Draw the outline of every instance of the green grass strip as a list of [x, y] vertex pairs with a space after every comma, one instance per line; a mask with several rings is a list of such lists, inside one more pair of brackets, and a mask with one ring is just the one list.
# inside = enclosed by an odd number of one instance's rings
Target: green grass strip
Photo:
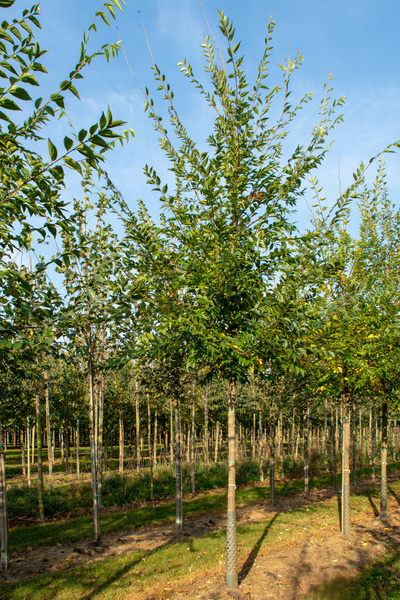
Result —
[[[54, 545], [58, 543], [65, 544], [93, 537], [93, 519], [89, 517], [81, 517], [75, 519], [14, 528], [9, 533], [10, 552], [17, 552], [27, 547], [36, 548]], [[173, 521], [175, 517], [175, 502], [153, 505], [148, 505], [140, 508], [101, 515], [100, 520], [102, 535], [121, 532], [138, 527], [150, 526]], [[205, 513], [223, 510], [226, 508], [226, 491], [198, 496], [184, 501], [184, 517], [191, 517], [198, 516]], [[250, 504], [269, 499], [269, 487], [265, 486], [250, 486], [238, 489], [236, 493], [237, 505]], [[289, 495], [302, 492], [304, 488], [304, 481], [300, 479], [275, 484], [276, 497]], [[331, 475], [310, 478], [310, 489], [328, 487], [331, 483]], [[400, 467], [399, 462], [387, 466], [393, 470]]]

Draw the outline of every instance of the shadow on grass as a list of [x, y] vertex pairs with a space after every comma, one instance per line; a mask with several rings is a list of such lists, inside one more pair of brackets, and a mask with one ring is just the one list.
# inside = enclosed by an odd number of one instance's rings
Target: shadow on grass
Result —
[[400, 565], [400, 554], [398, 548], [389, 552], [373, 562], [363, 570], [361, 574], [356, 578], [340, 576], [323, 583], [323, 584], [314, 588], [307, 597], [310, 600], [376, 600], [385, 598], [394, 600], [400, 598], [400, 577], [399, 573]]
[[268, 523], [265, 528], [262, 534], [257, 541], [246, 560], [241, 569], [239, 573], [239, 583], [243, 581], [249, 573], [253, 566], [255, 561], [256, 560], [262, 545], [268, 533], [275, 521], [281, 513], [277, 512]]
[[388, 486], [388, 490], [389, 492], [395, 499], [399, 505], [400, 507], [400, 497], [394, 490], [391, 486]]

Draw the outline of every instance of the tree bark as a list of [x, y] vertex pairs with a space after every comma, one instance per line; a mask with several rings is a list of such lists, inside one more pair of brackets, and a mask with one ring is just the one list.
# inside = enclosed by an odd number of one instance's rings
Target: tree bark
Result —
[[0, 520], [1, 542], [0, 564], [4, 570], [8, 570], [8, 562], [9, 558], [8, 553], [9, 548], [8, 545], [8, 518], [7, 495], [5, 463], [4, 453], [3, 434], [2, 425], [0, 421]]
[[39, 391], [40, 390], [36, 389], [35, 399], [36, 417], [36, 425], [37, 447], [37, 465], [38, 487], [38, 500], [39, 518], [42, 522], [44, 519], [44, 510], [43, 487], [43, 479], [42, 456], [42, 429], [41, 425], [40, 404], [40, 398]]
[[193, 379], [192, 386], [192, 409], [191, 414], [191, 442], [190, 451], [191, 457], [190, 455], [191, 463], [191, 490], [192, 494], [195, 494], [195, 382]]
[[46, 370], [45, 375], [45, 400], [46, 422], [47, 436], [48, 458], [48, 472], [50, 484], [51, 488], [53, 485], [53, 457], [54, 455], [52, 447], [51, 424], [50, 415], [49, 392], [48, 374]]
[[270, 426], [269, 445], [270, 452], [269, 471], [270, 497], [270, 502], [272, 506], [275, 501], [275, 428], [272, 419], [271, 420]]
[[220, 423], [218, 420], [216, 424], [215, 441], [215, 447], [214, 462], [217, 463], [218, 461], [219, 446], [220, 428]]
[[386, 402], [383, 402], [382, 406], [381, 445], [381, 485], [380, 508], [380, 520], [385, 522], [387, 519], [387, 450], [388, 430], [387, 432], [388, 424], [388, 407]]
[[153, 500], [154, 496], [154, 491], [153, 468], [153, 453], [151, 435], [151, 415], [150, 398], [147, 392], [147, 401], [148, 423], [148, 445], [149, 463], [150, 485], [150, 499]]
[[350, 532], [350, 468], [349, 454], [350, 448], [350, 393], [346, 385], [343, 394], [342, 417], [342, 494], [341, 517], [341, 530], [344, 535], [348, 535]]
[[80, 454], [79, 450], [80, 442], [80, 422], [79, 417], [76, 422], [76, 433], [75, 442], [76, 464], [76, 472], [77, 478], [79, 481], [80, 477]]
[[95, 423], [96, 419], [95, 417], [93, 369], [92, 360], [90, 356], [89, 361], [89, 409], [90, 431], [91, 470], [92, 482], [93, 503], [94, 525], [94, 538], [97, 543], [100, 539], [99, 503], [97, 469], [96, 451], [95, 438]]
[[136, 464], [137, 472], [140, 473], [141, 461], [141, 455], [140, 432], [140, 425], [139, 402], [139, 384], [136, 378], [135, 381], [135, 412], [136, 434]]
[[309, 495], [309, 415], [310, 413], [308, 405], [307, 408], [303, 418], [304, 418], [303, 425], [303, 446], [304, 468], [304, 491], [305, 495]]
[[176, 471], [175, 475], [176, 479], [176, 511], [175, 528], [182, 528], [183, 524], [183, 497], [182, 464], [182, 438], [181, 425], [180, 402], [179, 390], [176, 390], [175, 401], [175, 455]]
[[122, 405], [120, 405], [119, 410], [119, 473], [120, 477], [123, 477], [124, 471], [124, 429], [123, 412]]
[[236, 515], [235, 497], [236, 487], [236, 442], [235, 419], [236, 397], [236, 382], [230, 381], [229, 385], [228, 400], [228, 494], [227, 517], [226, 548], [226, 584], [228, 588], [236, 588], [238, 585], [237, 544]]
[[206, 386], [204, 390], [204, 440], [205, 458], [205, 462], [207, 466], [209, 463], [209, 442], [208, 419], [209, 408], [208, 395], [208, 386]]

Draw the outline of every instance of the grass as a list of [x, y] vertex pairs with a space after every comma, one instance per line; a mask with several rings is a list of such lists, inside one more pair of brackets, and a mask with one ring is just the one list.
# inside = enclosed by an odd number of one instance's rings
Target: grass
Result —
[[[58, 543], [71, 543], [93, 536], [93, 521], [91, 515], [72, 519], [58, 519], [54, 522], [12, 528], [9, 534], [10, 552], [17, 552], [27, 547], [36, 548], [54, 545]], [[126, 531], [138, 527], [149, 526], [173, 521], [175, 517], [175, 501], [154, 504], [147, 504], [141, 507], [101, 514], [100, 519], [101, 531], [103, 535]], [[184, 516], [192, 517], [211, 512], [226, 510], [226, 493], [224, 489], [207, 494], [184, 499]], [[269, 499], [269, 486], [252, 486], [238, 488], [236, 494], [237, 506], [250, 504]], [[301, 479], [276, 483], [276, 496], [283, 496], [302, 492], [304, 483]], [[310, 478], [310, 490], [330, 485], [330, 475]], [[371, 490], [363, 493], [370, 503], [374, 503], [374, 496], [378, 490]], [[399, 462], [388, 466], [388, 471], [400, 467]], [[218, 482], [220, 475], [215, 479], [211, 479], [209, 483], [210, 487]], [[225, 479], [222, 485], [226, 485]]]
[[[75, 599], [90, 600], [97, 598], [104, 600], [116, 600], [129, 597], [133, 594], [147, 591], [161, 585], [167, 590], [181, 577], [188, 583], [188, 578], [205, 568], [213, 568], [213, 574], [223, 575], [225, 556], [225, 532], [216, 531], [202, 537], [190, 539], [180, 543], [168, 544], [147, 552], [136, 552], [60, 572], [53, 575], [45, 575], [22, 583], [5, 585], [0, 588], [0, 599], [5, 600], [21, 600], [32, 598], [59, 600]], [[259, 522], [238, 527], [238, 547], [240, 576], [246, 575], [252, 568], [256, 568], [255, 562], [265, 550], [286, 541], [295, 541], [304, 535], [309, 535], [338, 524], [338, 513], [337, 500], [295, 509], [288, 513], [278, 513], [268, 522]], [[354, 585], [359, 587], [349, 588], [349, 582], [338, 589], [334, 585], [321, 591], [320, 595], [312, 599], [362, 600], [391, 599], [399, 598], [400, 582], [396, 575], [400, 570], [400, 556], [396, 553], [391, 553], [370, 567]], [[370, 513], [371, 509], [367, 493], [352, 497], [352, 507], [355, 513]], [[396, 492], [400, 490], [400, 484], [390, 486]], [[382, 595], [389, 590], [392, 595]], [[371, 595], [375, 589], [376, 595]]]
[[400, 551], [396, 549], [385, 553], [385, 554], [372, 562], [363, 572], [360, 576], [351, 580], [344, 578], [338, 578], [329, 582], [310, 596], [307, 600], [399, 600], [400, 596]]

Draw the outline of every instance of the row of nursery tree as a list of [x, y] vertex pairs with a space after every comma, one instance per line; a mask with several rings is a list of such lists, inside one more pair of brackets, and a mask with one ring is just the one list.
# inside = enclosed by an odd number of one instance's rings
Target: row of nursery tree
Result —
[[[249, 85], [231, 21], [221, 12], [219, 25], [225, 48], [207, 38], [203, 46], [207, 78], [204, 84], [185, 60], [180, 65], [183, 75], [194, 85], [215, 117], [209, 137], [196, 144], [177, 112], [173, 92], [155, 63], [153, 70], [158, 89], [168, 107], [169, 127], [147, 89], [143, 87], [144, 105], [170, 163], [174, 184], [164, 184], [153, 166], [143, 168], [149, 184], [159, 197], [159, 215], [155, 219], [140, 200], [135, 211], [107, 175], [105, 157], [116, 141], [127, 141], [133, 133], [107, 109], [91, 127], [71, 130], [58, 149], [48, 137], [48, 157], [39, 154], [40, 142], [56, 121], [66, 117], [65, 106], [69, 92], [79, 97], [77, 85], [86, 67], [97, 57], [115, 58], [122, 43], [108, 45], [88, 54], [89, 39], [101, 20], [107, 23], [121, 7], [118, 0], [109, 0], [97, 14], [83, 39], [78, 64], [47, 100], [30, 98], [39, 83], [35, 74], [45, 71], [32, 27], [39, 27], [37, 6], [25, 11], [21, 19], [2, 23], [0, 31], [0, 73], [3, 83], [0, 100], [0, 196], [0, 330], [1, 424], [27, 452], [36, 438], [40, 515], [43, 519], [42, 440], [46, 441], [50, 469], [54, 444], [79, 449], [81, 437], [90, 443], [95, 539], [100, 539], [99, 502], [105, 451], [117, 437], [120, 441], [120, 468], [123, 472], [124, 442], [132, 445], [136, 466], [151, 468], [155, 460], [176, 460], [177, 526], [182, 526], [182, 451], [184, 445], [190, 462], [201, 454], [207, 462], [224, 450], [228, 463], [227, 587], [237, 586], [235, 471], [237, 452], [250, 452], [263, 463], [267, 446], [273, 467], [275, 443], [284, 445], [286, 454], [298, 452], [299, 441], [307, 450], [309, 436], [319, 417], [322, 447], [332, 436], [335, 459], [338, 451], [336, 434], [340, 429], [342, 470], [342, 532], [350, 530], [350, 419], [353, 402], [353, 435], [366, 427], [371, 406], [370, 438], [375, 440], [376, 414], [380, 425], [382, 460], [382, 518], [386, 510], [386, 467], [388, 406], [396, 416], [399, 370], [399, 215], [387, 192], [384, 155], [396, 149], [397, 142], [355, 170], [352, 184], [333, 202], [326, 202], [316, 176], [329, 148], [328, 135], [341, 120], [342, 99], [334, 99], [327, 81], [314, 128], [301, 144], [290, 139], [290, 124], [312, 99], [311, 93], [292, 106], [290, 80], [302, 60], [300, 55], [281, 66], [282, 83], [269, 86], [272, 22], [268, 25], [265, 47], [254, 83]], [[7, 566], [7, 507], [2, 428], [0, 424], [2, 563]], [[61, 251], [51, 260], [32, 260], [38, 241], [56, 237]], [[82, 196], [69, 205], [65, 201], [69, 169], [82, 178]], [[312, 216], [307, 229], [296, 226], [296, 209], [308, 203]], [[27, 120], [13, 118], [22, 103], [33, 110]], [[51, 283], [54, 265], [63, 284], [59, 290]], [[251, 436], [253, 445], [246, 449], [245, 439]], [[359, 220], [358, 233], [354, 233], [353, 220]], [[278, 104], [281, 116], [272, 122]], [[140, 440], [146, 438], [147, 458]], [[396, 426], [391, 434], [396, 446]]]

